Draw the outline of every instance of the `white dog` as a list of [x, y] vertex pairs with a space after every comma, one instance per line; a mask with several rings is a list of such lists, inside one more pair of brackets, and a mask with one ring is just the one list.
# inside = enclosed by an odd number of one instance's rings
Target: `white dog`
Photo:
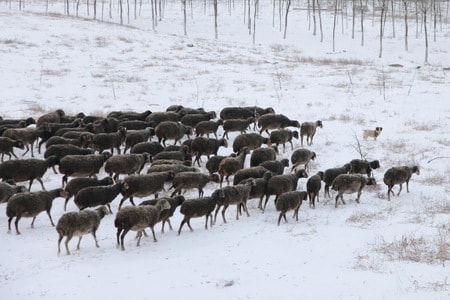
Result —
[[383, 128], [381, 127], [376, 127], [375, 130], [363, 130], [363, 139], [366, 140], [369, 138], [367, 137], [372, 137], [375, 141], [380, 134]]

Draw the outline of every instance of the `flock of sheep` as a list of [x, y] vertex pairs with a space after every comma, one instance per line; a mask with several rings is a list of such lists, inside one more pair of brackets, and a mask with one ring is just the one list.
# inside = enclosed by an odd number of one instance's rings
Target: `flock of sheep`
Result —
[[[92, 233], [98, 248], [96, 233], [103, 216], [113, 213], [109, 204], [121, 195], [114, 223], [117, 230], [117, 245], [124, 250], [124, 238], [129, 231], [137, 231], [137, 246], [149, 226], [156, 242], [154, 226], [161, 221], [163, 233], [165, 222], [172, 229], [170, 218], [178, 207], [183, 217], [178, 230], [179, 235], [185, 223], [192, 230], [190, 218], [205, 217], [205, 228], [215, 223], [220, 210], [226, 224], [225, 212], [230, 205], [236, 205], [236, 220], [244, 211], [248, 216], [247, 199], [259, 198], [258, 208], [264, 211], [271, 195], [275, 195], [275, 208], [279, 213], [278, 226], [288, 211], [294, 211], [294, 216], [298, 221], [298, 211], [303, 201], [309, 200], [309, 206], [314, 209], [320, 191], [324, 186], [324, 197], [330, 197], [330, 187], [336, 192], [335, 207], [345, 194], [357, 193], [357, 204], [364, 186], [376, 184], [371, 170], [381, 167], [378, 160], [370, 161], [355, 159], [343, 166], [309, 174], [309, 163], [316, 158], [316, 153], [302, 146], [305, 137], [307, 146], [312, 145], [316, 130], [324, 125], [320, 121], [300, 123], [276, 112], [273, 108], [247, 107], [226, 107], [221, 110], [218, 119], [215, 112], [178, 106], [169, 106], [165, 112], [110, 112], [107, 117], [89, 116], [82, 113], [70, 117], [61, 109], [42, 115], [38, 119], [10, 120], [0, 118], [0, 150], [1, 154], [0, 175], [0, 203], [7, 202], [8, 232], [15, 217], [15, 233], [20, 234], [18, 224], [21, 217], [33, 217], [32, 228], [37, 215], [46, 210], [53, 226], [51, 211], [53, 200], [58, 197], [65, 197], [64, 211], [71, 197], [80, 211], [64, 213], [56, 224], [59, 254], [61, 240], [65, 237], [66, 254], [70, 254], [68, 244], [73, 236], [79, 236], [78, 249], [83, 235]], [[413, 173], [420, 174], [417, 165], [388, 168], [384, 176], [389, 201], [395, 184], [400, 184], [400, 192], [404, 182], [409, 193], [408, 183]], [[55, 174], [61, 174], [61, 188], [46, 190], [42, 178], [50, 167]], [[239, 133], [232, 143], [233, 154], [227, 156], [218, 155], [219, 147], [228, 147], [230, 131]], [[290, 144], [292, 152], [290, 159], [277, 159], [280, 144], [285, 151], [286, 143]], [[377, 126], [374, 130], [364, 130], [363, 138], [377, 138], [383, 128]], [[205, 197], [203, 189], [210, 181], [220, 185], [209, 195]], [[198, 189], [198, 198], [185, 199], [182, 193], [191, 189]], [[298, 178], [307, 178], [306, 191], [297, 191]], [[135, 205], [133, 197], [146, 197], [152, 195], [156, 198]], [[22, 156], [29, 152], [32, 158], [19, 158], [14, 151], [16, 148], [25, 150]], [[34, 158], [34, 147], [41, 154], [43, 143], [46, 147], [42, 159]], [[34, 180], [40, 183], [42, 191], [30, 192]], [[169, 197], [157, 197], [169, 186], [173, 191]], [[301, 147], [294, 150], [293, 138], [300, 139]], [[95, 176], [102, 170], [110, 176], [99, 179]], [[217, 134], [220, 125], [224, 131], [221, 139]], [[243, 168], [249, 155], [250, 168]], [[122, 207], [127, 199], [132, 204]], [[140, 174], [148, 164], [146, 174]], [[209, 173], [202, 172], [202, 164]], [[28, 187], [19, 184], [28, 181]], [[208, 161], [201, 161], [205, 155]], [[169, 146], [166, 141], [174, 141]]]

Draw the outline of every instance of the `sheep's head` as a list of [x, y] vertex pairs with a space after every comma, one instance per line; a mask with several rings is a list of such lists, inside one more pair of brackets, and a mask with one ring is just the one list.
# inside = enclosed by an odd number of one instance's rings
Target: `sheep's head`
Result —
[[414, 173], [418, 175], [420, 175], [420, 171], [418, 166], [413, 166], [411, 170], [412, 170], [412, 173]]

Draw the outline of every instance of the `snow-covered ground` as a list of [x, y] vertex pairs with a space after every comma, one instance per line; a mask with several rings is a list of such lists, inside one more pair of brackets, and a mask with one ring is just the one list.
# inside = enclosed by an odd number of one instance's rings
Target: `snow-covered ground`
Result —
[[[342, 165], [359, 157], [357, 142], [368, 160], [378, 159], [382, 167], [374, 171], [378, 186], [364, 189], [360, 205], [353, 201], [354, 195], [346, 195], [347, 204], [334, 209], [334, 199], [324, 199], [322, 189], [319, 202], [314, 210], [303, 204], [297, 222], [291, 218], [277, 226], [278, 215], [271, 199], [264, 215], [256, 208], [257, 200], [249, 200], [250, 216], [235, 220], [235, 207], [228, 208], [226, 225], [219, 217], [213, 228], [204, 229], [204, 218], [192, 219], [193, 233], [185, 227], [179, 237], [176, 233], [183, 215], [177, 211], [171, 221], [175, 230], [160, 234], [160, 224], [156, 225], [158, 242], [146, 237], [137, 248], [131, 232], [126, 237], [126, 251], [117, 250], [114, 215], [106, 215], [97, 233], [100, 248], [96, 248], [91, 236], [84, 237], [79, 251], [75, 250], [76, 238], [71, 241], [72, 255], [57, 255], [57, 234], [44, 212], [37, 217], [34, 230], [29, 227], [31, 219], [21, 219], [21, 235], [7, 232], [6, 213], [0, 214], [0, 294], [2, 299], [69, 299], [103, 297], [107, 299], [152, 299], [156, 297], [210, 299], [445, 299], [449, 299], [450, 215], [450, 135], [449, 24], [444, 22], [435, 42], [430, 38], [429, 64], [424, 64], [425, 48], [422, 28], [416, 40], [413, 18], [410, 25], [409, 51], [405, 52], [401, 19], [396, 25], [397, 38], [393, 38], [388, 18], [382, 56], [379, 60], [378, 20], [372, 25], [369, 12], [365, 24], [365, 47], [360, 46], [360, 31], [351, 39], [351, 17], [344, 21], [344, 33], [339, 19], [335, 52], [332, 51], [332, 15], [324, 12], [324, 42], [308, 30], [307, 11], [298, 9], [290, 11], [287, 39], [277, 27], [272, 29], [272, 4], [264, 0], [260, 7], [255, 46], [248, 34], [241, 4], [236, 3], [230, 14], [224, 0], [219, 6], [219, 39], [214, 39], [212, 8], [208, 6], [205, 14], [202, 1], [194, 1], [192, 18], [188, 9], [188, 35], [184, 37], [180, 1], [167, 1], [164, 17], [155, 30], [151, 29], [149, 3], [144, 3], [142, 15], [125, 26], [119, 26], [116, 10], [112, 22], [93, 21], [86, 13], [86, 5], [80, 6], [80, 18], [63, 16], [63, 4], [50, 3], [49, 14], [45, 14], [45, 2], [26, 3], [25, 11], [17, 11], [18, 3], [0, 2], [0, 90], [0, 115], [5, 118], [36, 117], [60, 108], [68, 114], [84, 113], [104, 116], [114, 110], [162, 111], [174, 103], [219, 112], [225, 106], [256, 105], [273, 109], [301, 122], [321, 120], [324, 125], [309, 148], [317, 153], [317, 159], [310, 166], [310, 176], [321, 170]], [[383, 173], [392, 166], [416, 164], [422, 172], [410, 180], [410, 194], [405, 191], [388, 201]], [[49, 170], [43, 179], [47, 189], [60, 187], [62, 177]], [[362, 141], [362, 130], [383, 126], [383, 131], [377, 140]], [[52, 213], [55, 223], [63, 213], [63, 199], [55, 199]], [[212, 193], [219, 185], [209, 182], [204, 195]], [[291, 152], [288, 147], [278, 158], [290, 158]], [[186, 199], [197, 197], [196, 190], [185, 193]], [[219, 154], [231, 154], [232, 147], [220, 149]], [[299, 189], [306, 189], [306, 179], [299, 179]], [[111, 203], [115, 213], [120, 198]], [[71, 200], [67, 209], [75, 211], [76, 207]], [[32, 191], [40, 190], [39, 184], [33, 183]], [[295, 149], [300, 147], [300, 141], [294, 140]], [[393, 67], [389, 64], [400, 64], [404, 67]]]

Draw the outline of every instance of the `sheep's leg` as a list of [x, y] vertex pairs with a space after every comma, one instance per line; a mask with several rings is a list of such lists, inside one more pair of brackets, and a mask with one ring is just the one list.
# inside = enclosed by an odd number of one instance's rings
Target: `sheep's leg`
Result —
[[249, 218], [250, 215], [248, 211], [247, 204], [247, 199], [245, 199], [245, 200], [242, 204], [243, 208], [244, 206], [244, 210]]
[[14, 217], [10, 217], [9, 219], [8, 217], [8, 231], [6, 232], [10, 233], [11, 231], [11, 222]]
[[409, 183], [407, 180], [406, 183], [407, 193], [409, 193]]
[[[16, 216], [15, 224], [16, 234], [18, 235], [22, 234], [19, 232], [18, 226], [18, 223], [21, 217], [20, 215], [18, 216]], [[34, 219], [33, 220], [34, 222]]]
[[118, 227], [116, 235], [117, 241], [117, 246], [121, 245], [120, 244], [120, 234], [122, 230], [123, 229], [119, 228]]
[[[77, 250], [80, 250], [80, 245], [82, 237], [82, 235], [80, 235], [79, 238], [79, 240], [77, 244]], [[98, 245], [98, 243], [95, 244]], [[95, 237], [94, 239], [96, 240]]]
[[153, 241], [156, 242], [158, 241], [156, 237], [155, 232], [153, 226], [150, 226], [151, 232], [152, 230], [153, 237]]
[[270, 196], [271, 195], [266, 195], [266, 197], [264, 205], [262, 209], [263, 213], [264, 212], [269, 198]]
[[338, 194], [335, 199], [335, 208], [337, 208], [338, 204], [339, 194]]
[[142, 231], [143, 230], [137, 232], [137, 242], [136, 246], [139, 247], [140, 247], [140, 241], [143, 234], [142, 235]]
[[[222, 215], [224, 223], [227, 223], [225, 217], [225, 213], [228, 206], [228, 204], [224, 204], [222, 211]], [[238, 216], [237, 214], [237, 218], [238, 220]]]
[[61, 251], [60, 248], [60, 244], [63, 238], [63, 235], [61, 234], [59, 234], [58, 243], [58, 255], [59, 255]]
[[259, 200], [257, 208], [261, 209], [262, 211], [262, 203], [264, 195], [262, 195]]
[[127, 233], [128, 233], [129, 229], [124, 229], [121, 235], [120, 240], [121, 250], [125, 250], [124, 245], [124, 238]]
[[216, 208], [214, 216], [214, 220], [213, 223], [215, 224], [217, 219], [217, 215], [219, 210], [221, 206], [219, 203]]
[[[70, 255], [71, 254], [69, 250], [68, 244], [72, 237], [72, 236], [70, 233], [66, 238], [65, 242], [65, 246], [67, 255]], [[62, 240], [62, 235], [61, 238]]]
[[186, 223], [187, 223], [188, 226], [191, 232], [193, 231], [193, 229], [190, 224], [190, 218], [189, 218]]
[[30, 192], [31, 191], [31, 187], [33, 182], [33, 179], [30, 179], [28, 191]]
[[[40, 183], [43, 190], [45, 191], [46, 190], [43, 184], [43, 182], [41, 178], [36, 178], [36, 180]], [[30, 180], [30, 187], [31, 189], [31, 184], [32, 180]]]
[[303, 135], [301, 135], [301, 147], [303, 147]]
[[[95, 230], [94, 232], [93, 230], [92, 234], [94, 238], [95, 242], [97, 248], [99, 248], [98, 240], [97, 239]], [[80, 242], [81, 240], [81, 235], [80, 237]]]
[[21, 155], [23, 156], [27, 155], [25, 154], [28, 153], [30, 149], [29, 148], [28, 143], [26, 146], [26, 151]]
[[298, 206], [294, 211], [294, 215], [297, 222], [298, 220], [298, 214], [300, 206]]
[[180, 226], [178, 231], [178, 235], [180, 235], [181, 231], [183, 226], [186, 222], [185, 218], [181, 221]]
[[[54, 227], [55, 225], [52, 219], [50, 212], [50, 210], [45, 211], [47, 212], [47, 216], [48, 215], [52, 226]], [[33, 222], [34, 224], [34, 221], [36, 217], [34, 217]]]
[[359, 205], [360, 201], [360, 198], [362, 191], [363, 190], [359, 190], [357, 196], [356, 200], [355, 200]]
[[277, 224], [279, 227], [280, 223], [281, 219], [282, 219], [283, 214], [281, 211], [280, 213]]
[[[11, 159], [11, 153], [17, 160], [18, 158], [18, 157], [13, 151], [12, 149], [9, 156], [9, 159]], [[2, 155], [2, 162], [3, 160], [3, 153]]]
[[68, 202], [69, 200], [69, 198], [66, 198], [65, 200], [64, 207], [64, 211], [66, 211]]
[[402, 184], [398, 184], [400, 185], [399, 193], [398, 191], [397, 196], [399, 195], [402, 190]]

